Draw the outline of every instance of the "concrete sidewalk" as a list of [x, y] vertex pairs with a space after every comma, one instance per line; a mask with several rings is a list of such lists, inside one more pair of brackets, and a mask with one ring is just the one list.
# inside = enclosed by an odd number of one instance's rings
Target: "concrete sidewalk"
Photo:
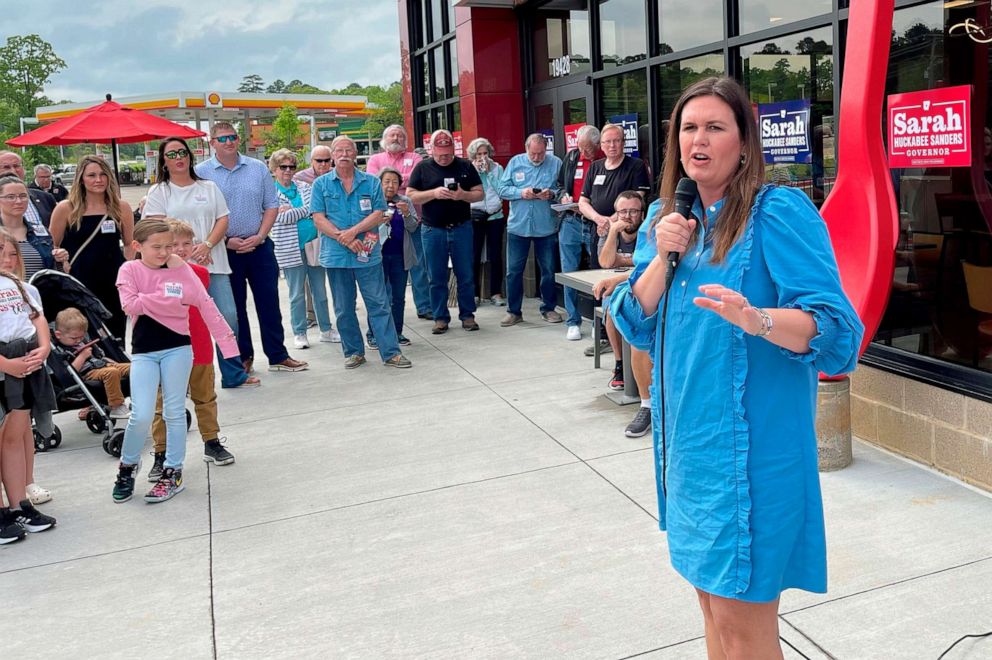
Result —
[[[428, 321], [408, 320], [410, 371], [386, 369], [371, 350], [369, 365], [346, 372], [339, 345], [318, 344], [292, 355], [311, 361], [311, 371], [294, 374], [267, 373], [264, 355], [256, 359], [264, 385], [257, 390], [219, 392], [221, 425], [237, 464], [218, 468], [202, 463], [199, 435], [190, 433], [184, 492], [165, 504], [113, 503], [110, 494], [117, 465], [73, 413], [57, 417], [65, 438], [61, 449], [37, 456], [37, 481], [56, 495], [43, 509], [59, 518], [58, 528], [0, 549], [0, 593], [3, 599], [2, 658], [665, 658], [705, 658], [701, 621], [693, 590], [669, 567], [665, 537], [657, 529], [650, 437], [629, 440], [622, 431], [636, 410], [617, 407], [604, 398], [609, 369], [594, 370], [581, 350], [590, 342], [565, 342], [563, 325], [548, 326], [528, 299], [521, 326], [498, 328], [504, 308], [483, 306], [477, 315], [482, 331], [468, 334], [454, 324], [446, 336], [433, 337]], [[827, 512], [830, 594], [785, 593], [782, 606], [782, 636], [808, 658], [935, 658], [960, 635], [992, 630], [992, 498], [859, 442], [853, 467], [822, 477]], [[992, 639], [962, 642], [949, 658], [992, 658]], [[804, 657], [786, 647], [787, 658]]]

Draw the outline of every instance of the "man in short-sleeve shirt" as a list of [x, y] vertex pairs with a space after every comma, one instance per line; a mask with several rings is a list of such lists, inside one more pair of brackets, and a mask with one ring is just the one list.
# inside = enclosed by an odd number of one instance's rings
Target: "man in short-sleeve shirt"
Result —
[[449, 256], [456, 279], [459, 316], [464, 330], [473, 331], [480, 329], [474, 317], [476, 309], [473, 266], [474, 250], [470, 203], [484, 199], [484, 192], [480, 176], [470, 161], [454, 156], [454, 141], [450, 132], [440, 128], [431, 135], [433, 157], [418, 164], [411, 175], [406, 193], [415, 204], [422, 205], [423, 240], [430, 284], [430, 298], [435, 323], [432, 334], [442, 334], [447, 331], [451, 316], [447, 306], [448, 292], [448, 266]]
[[263, 349], [268, 359], [270, 371], [300, 371], [308, 368], [307, 363], [290, 358], [284, 344], [284, 333], [278, 297], [278, 267], [274, 253], [274, 245], [268, 235], [275, 221], [279, 204], [273, 179], [265, 163], [238, 153], [238, 134], [229, 122], [217, 122], [212, 126], [210, 144], [216, 156], [194, 167], [198, 176], [214, 182], [220, 190], [228, 206], [227, 254], [231, 272], [231, 286], [237, 310], [238, 326], [236, 330], [240, 352], [249, 373], [254, 359], [254, 351], [247, 313], [247, 288], [251, 287], [261, 333]]
[[597, 225], [599, 235], [606, 235], [614, 210], [614, 203], [620, 193], [627, 190], [636, 190], [644, 195], [650, 191], [651, 186], [650, 175], [645, 164], [642, 160], [626, 156], [623, 151], [624, 136], [622, 128], [613, 124], [606, 124], [601, 131], [601, 146], [606, 158], [593, 163], [586, 177], [579, 203], [579, 209], [583, 216]]
[[352, 369], [365, 364], [365, 344], [356, 313], [356, 287], [361, 292], [383, 363], [387, 366], [407, 368], [413, 365], [401, 354], [381, 265], [382, 260], [378, 229], [387, 206], [378, 178], [355, 169], [357, 146], [348, 136], [338, 136], [330, 145], [335, 165], [333, 170], [315, 181], [311, 200], [314, 222], [321, 235], [320, 263], [326, 269], [331, 289], [335, 313], [345, 358], [345, 368]]

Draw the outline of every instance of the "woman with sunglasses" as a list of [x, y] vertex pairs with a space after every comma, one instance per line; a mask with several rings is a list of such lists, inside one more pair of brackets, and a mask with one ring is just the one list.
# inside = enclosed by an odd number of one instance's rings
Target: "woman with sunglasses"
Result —
[[68, 272], [83, 283], [104, 305], [112, 314], [106, 324], [113, 336], [123, 340], [126, 326], [126, 316], [122, 310], [116, 286], [117, 272], [126, 259], [132, 258], [131, 245], [133, 234], [134, 214], [129, 204], [121, 198], [116, 175], [108, 163], [99, 155], [86, 155], [79, 161], [69, 197], [56, 206], [51, 217], [50, 229], [55, 246], [68, 250]]
[[276, 188], [280, 203], [279, 211], [271, 233], [278, 265], [284, 271], [289, 290], [291, 327], [294, 335], [294, 346], [299, 349], [308, 348], [305, 284], [309, 282], [313, 303], [313, 307], [319, 328], [321, 342], [329, 343], [341, 340], [338, 333], [332, 328], [325, 285], [325, 269], [319, 265], [320, 251], [318, 233], [313, 221], [310, 209], [311, 186], [301, 181], [294, 181], [294, 175], [297, 171], [297, 154], [283, 147], [269, 157], [269, 166], [274, 175]]
[[[225, 242], [229, 211], [223, 195], [214, 182], [200, 178], [194, 170], [194, 154], [184, 139], [170, 136], [161, 142], [158, 149], [157, 182], [148, 192], [143, 210], [143, 218], [174, 218], [183, 220], [193, 227], [196, 242], [189, 261], [206, 267], [210, 275], [209, 293], [230, 327], [237, 328], [237, 315], [230, 280], [230, 269]], [[223, 388], [257, 387], [262, 381], [246, 372], [240, 357], [228, 359], [218, 356]]]

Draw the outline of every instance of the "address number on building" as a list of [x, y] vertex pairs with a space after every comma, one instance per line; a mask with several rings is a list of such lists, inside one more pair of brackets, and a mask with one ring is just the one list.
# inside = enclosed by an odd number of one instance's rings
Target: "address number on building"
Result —
[[570, 56], [566, 55], [554, 59], [549, 62], [549, 72], [551, 77], [560, 77], [570, 75]]

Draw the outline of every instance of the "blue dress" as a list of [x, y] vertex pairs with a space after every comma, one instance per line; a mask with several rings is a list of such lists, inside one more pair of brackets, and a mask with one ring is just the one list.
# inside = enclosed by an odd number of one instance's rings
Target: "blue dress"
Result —
[[[660, 528], [667, 531], [672, 566], [699, 590], [719, 596], [753, 602], [774, 601], [785, 588], [797, 588], [820, 593], [826, 592], [826, 551], [814, 422], [816, 406], [818, 371], [833, 375], [851, 371], [855, 367], [864, 328], [843, 291], [825, 223], [807, 197], [797, 189], [766, 186], [760, 192], [743, 233], [722, 264], [712, 265], [711, 228], [718, 222], [722, 201], [707, 209], [706, 224], [698, 223], [696, 242], [679, 263], [669, 297], [664, 355], [666, 448], [663, 457], [660, 434], [660, 311], [647, 317], [631, 289], [657, 254], [654, 235], [639, 239], [632, 276], [613, 293], [610, 310], [615, 324], [632, 345], [650, 352], [653, 358], [652, 411]], [[720, 284], [740, 292], [757, 308], [799, 308], [812, 313], [818, 329], [808, 352], [800, 355], [748, 334], [692, 302], [702, 284]], [[697, 199], [695, 217], [704, 217]], [[657, 201], [646, 216], [653, 219]]]

